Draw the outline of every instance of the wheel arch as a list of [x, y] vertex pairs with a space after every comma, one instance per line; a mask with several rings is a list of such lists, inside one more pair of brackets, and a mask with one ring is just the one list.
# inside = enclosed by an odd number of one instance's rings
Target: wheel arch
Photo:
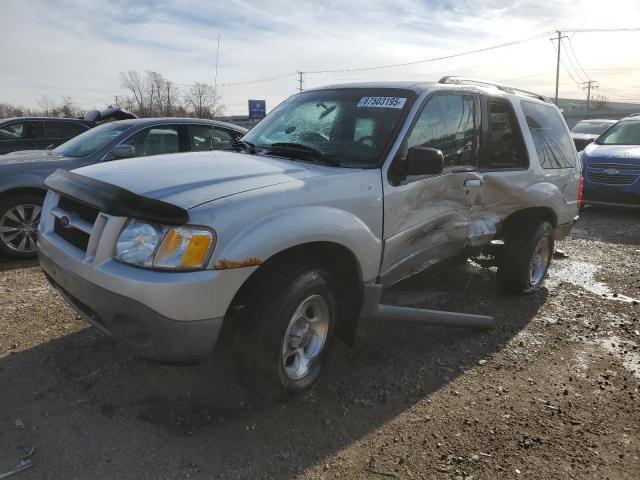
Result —
[[336, 301], [338, 305], [337, 334], [346, 341], [351, 341], [357, 327], [357, 321], [363, 298], [363, 273], [356, 254], [349, 248], [336, 242], [328, 241], [314, 241], [289, 247], [274, 254], [265, 261], [253, 272], [236, 293], [227, 311], [227, 317], [231, 311], [240, 306], [252, 301], [253, 294], [272, 275], [304, 265], [310, 268], [319, 268], [327, 272], [333, 281], [336, 292]]
[[557, 226], [558, 222], [557, 216], [553, 209], [546, 207], [527, 207], [511, 213], [502, 221], [501, 234], [507, 234], [514, 229], [523, 223], [548, 221], [554, 228]]

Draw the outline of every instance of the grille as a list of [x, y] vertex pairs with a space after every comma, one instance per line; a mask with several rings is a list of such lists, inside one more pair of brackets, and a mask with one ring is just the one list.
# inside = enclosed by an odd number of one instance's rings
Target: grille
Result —
[[606, 163], [602, 164], [594, 163], [589, 163], [589, 168], [605, 169], [628, 170], [640, 170], [640, 165], [626, 164]]
[[61, 196], [58, 203], [59, 208], [79, 218], [88, 223], [93, 225], [99, 213], [98, 209], [67, 197]]
[[72, 245], [81, 250], [86, 252], [90, 236], [86, 233], [80, 230], [76, 229], [72, 227], [67, 228], [63, 227], [58, 218], [55, 218], [54, 223], [54, 232], [63, 239]]
[[634, 183], [637, 179], [639, 175], [629, 175], [619, 174], [613, 175], [601, 173], [588, 172], [587, 174], [590, 181], [597, 183], [609, 184], [614, 185], [630, 185]]

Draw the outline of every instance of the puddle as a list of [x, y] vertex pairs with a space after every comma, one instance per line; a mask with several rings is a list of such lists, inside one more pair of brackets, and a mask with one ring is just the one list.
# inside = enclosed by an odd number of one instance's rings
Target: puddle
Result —
[[595, 275], [599, 270], [598, 266], [587, 262], [573, 261], [565, 261], [552, 263], [552, 270], [546, 282], [548, 287], [552, 288], [558, 286], [561, 282], [568, 283], [578, 286], [590, 292], [607, 299], [631, 303], [640, 300], [620, 294], [614, 295], [608, 285], [595, 279]]

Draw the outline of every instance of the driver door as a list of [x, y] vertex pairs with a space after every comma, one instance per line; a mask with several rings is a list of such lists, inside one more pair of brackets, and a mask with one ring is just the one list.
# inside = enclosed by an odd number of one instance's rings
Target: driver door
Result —
[[[477, 171], [476, 162], [479, 143], [479, 99], [477, 95], [466, 93], [438, 92], [429, 98], [418, 115], [389, 171], [389, 183], [385, 182], [384, 203], [384, 249], [380, 279], [386, 287], [441, 260], [459, 253], [466, 246], [469, 230], [470, 209], [473, 204], [482, 180]], [[414, 177], [403, 175], [403, 162], [409, 148], [415, 146], [431, 147], [442, 151], [445, 161], [442, 174]]]

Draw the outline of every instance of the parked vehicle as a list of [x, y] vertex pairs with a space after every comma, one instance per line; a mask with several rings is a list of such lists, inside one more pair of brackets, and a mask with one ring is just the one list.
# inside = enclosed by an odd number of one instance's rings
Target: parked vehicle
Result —
[[94, 123], [78, 119], [38, 117], [19, 117], [0, 120], [0, 155], [15, 151], [24, 150], [39, 150], [57, 146], [95, 126]]
[[95, 110], [88, 112], [83, 119], [51, 117], [19, 117], [0, 120], [0, 155], [21, 150], [34, 150], [51, 149], [84, 132], [104, 121], [138, 118], [133, 114], [116, 107], [110, 107], [101, 111]]
[[572, 138], [578, 152], [582, 151], [587, 146], [618, 121], [619, 120], [605, 119], [591, 119], [579, 121], [570, 128]]
[[14, 152], [0, 157], [0, 254], [14, 258], [26, 258], [35, 256], [36, 231], [46, 190], [42, 184], [45, 178], [57, 169], [70, 170], [84, 166], [135, 156], [139, 157], [160, 154], [228, 148], [247, 131], [243, 127], [216, 121], [180, 118], [159, 118], [116, 121], [103, 124], [72, 139], [52, 150]]
[[240, 140], [237, 152], [218, 152], [215, 162], [202, 153], [122, 161], [116, 166], [105, 163], [49, 176], [38, 241], [40, 263], [50, 281], [87, 321], [143, 357], [177, 362], [202, 357], [211, 352], [223, 327], [236, 328], [234, 347], [242, 379], [267, 395], [279, 398], [305, 390], [316, 381], [335, 336], [352, 340], [359, 317], [389, 320], [421, 318], [423, 322], [462, 325], [489, 324], [484, 317], [379, 305], [383, 289], [434, 263], [457, 255], [493, 255], [499, 285], [508, 292], [525, 293], [541, 289], [552, 257], [555, 239], [566, 237], [578, 215], [580, 171], [568, 128], [558, 109], [542, 97], [507, 87], [445, 76], [439, 83], [377, 83], [334, 86], [301, 92], [282, 103]]
[[583, 164], [584, 190], [584, 204], [640, 207], [640, 115], [634, 115], [621, 120], [579, 153]]

